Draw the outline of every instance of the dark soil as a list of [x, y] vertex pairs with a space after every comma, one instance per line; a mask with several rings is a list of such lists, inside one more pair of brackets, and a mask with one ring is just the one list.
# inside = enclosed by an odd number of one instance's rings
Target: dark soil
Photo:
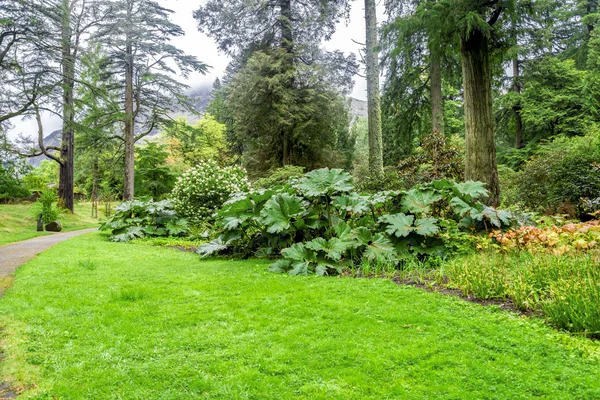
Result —
[[430, 292], [439, 293], [458, 297], [464, 300], [484, 306], [494, 306], [499, 308], [504, 311], [514, 312], [523, 315], [530, 317], [542, 316], [540, 312], [532, 310], [523, 310], [517, 307], [511, 298], [499, 299], [481, 299], [468, 295], [466, 295], [459, 289], [450, 288], [436, 284], [428, 285], [409, 279], [403, 279], [396, 277], [390, 279], [398, 285], [408, 285]]
[[411, 278], [389, 277], [373, 275], [353, 275], [349, 274], [345, 276], [356, 278], [379, 279], [389, 279], [398, 285], [403, 285], [412, 286], [428, 292], [444, 294], [460, 298], [466, 301], [478, 304], [484, 306], [493, 306], [505, 311], [511, 312], [530, 317], [540, 317], [541, 315], [540, 311], [530, 310], [522, 310], [517, 307], [511, 298], [499, 299], [480, 299], [469, 295], [465, 295], [460, 289], [449, 288], [445, 286], [434, 283], [428, 284], [418, 282]]

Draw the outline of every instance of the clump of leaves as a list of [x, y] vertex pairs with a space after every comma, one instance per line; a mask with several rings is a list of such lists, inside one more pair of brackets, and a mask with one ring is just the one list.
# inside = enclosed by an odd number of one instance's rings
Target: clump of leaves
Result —
[[266, 190], [253, 191], [231, 198], [219, 212], [216, 225], [218, 236], [215, 240], [200, 247], [197, 251], [204, 256], [221, 253], [227, 253], [247, 256], [276, 256], [280, 254], [285, 258], [274, 263], [271, 269], [280, 272], [327, 275], [340, 273], [344, 268], [359, 264], [365, 261], [396, 266], [409, 257], [445, 256], [465, 247], [465, 231], [472, 232], [493, 227], [502, 229], [513, 221], [512, 214], [485, 206], [480, 200], [488, 195], [484, 185], [478, 182], [456, 183], [444, 180], [416, 187], [408, 191], [388, 191], [367, 195], [359, 195], [354, 189], [351, 176], [346, 171], [335, 169], [321, 169], [313, 171], [290, 183]]
[[423, 137], [420, 145], [414, 154], [402, 160], [397, 166], [399, 177], [407, 187], [412, 187], [416, 185], [443, 179], [460, 180], [464, 173], [464, 157], [459, 146], [451, 142], [450, 138], [438, 132], [433, 132]]
[[41, 213], [41, 217], [44, 224], [48, 224], [49, 223], [57, 220], [59, 213], [57, 209], [53, 205], [58, 199], [57, 195], [55, 191], [50, 189], [46, 189], [41, 192], [40, 196], [37, 200], [38, 206], [36, 210], [36, 220]]
[[178, 215], [174, 209], [172, 201], [167, 200], [156, 202], [151, 199], [140, 199], [122, 203], [116, 207], [114, 215], [100, 227], [100, 230], [107, 231], [111, 231], [111, 235], [110, 240], [117, 242], [126, 242], [136, 238], [153, 237], [183, 236], [188, 233], [189, 229], [188, 221]]
[[600, 219], [588, 222], [575, 224], [571, 223], [561, 226], [552, 226], [548, 228], [542, 228], [530, 226], [526, 226], [511, 230], [505, 231], [494, 230], [489, 236], [495, 240], [503, 251], [528, 251], [534, 253], [544, 252], [560, 256], [564, 254], [569, 254], [586, 252], [599, 249], [600, 247]]

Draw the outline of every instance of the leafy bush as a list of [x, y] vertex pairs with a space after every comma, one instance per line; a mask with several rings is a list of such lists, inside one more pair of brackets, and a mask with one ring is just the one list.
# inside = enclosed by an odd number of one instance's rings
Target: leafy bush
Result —
[[23, 184], [21, 177], [24, 171], [24, 166], [17, 162], [8, 161], [6, 162], [0, 161], [0, 201], [5, 201], [24, 198], [30, 195], [29, 191]]
[[59, 199], [55, 191], [50, 189], [45, 189], [47, 190], [42, 191], [37, 201], [38, 206], [36, 210], [36, 220], [40, 213], [44, 224], [48, 224], [49, 223], [57, 220], [59, 214], [57, 209], [53, 207], [53, 204]]
[[574, 138], [559, 138], [541, 147], [533, 158], [526, 162], [517, 176], [513, 176], [505, 180], [504, 185], [512, 195], [510, 200], [514, 203], [520, 204], [533, 211], [551, 214], [558, 213], [576, 216], [595, 211], [594, 200], [600, 197], [600, 135], [596, 133], [584, 137]]
[[438, 132], [432, 132], [426, 136], [421, 140], [421, 144], [414, 154], [399, 162], [397, 166], [400, 178], [404, 183], [407, 188], [420, 184], [442, 179], [457, 180], [461, 180], [464, 175], [464, 156], [461, 148], [448, 137]]
[[376, 176], [369, 175], [368, 170], [356, 171], [355, 172], [356, 191], [360, 193], [374, 193], [389, 190], [400, 190], [405, 188], [404, 182], [400, 176], [397, 169], [393, 167], [388, 166], [384, 168], [383, 174]]
[[249, 185], [244, 170], [237, 166], [229, 167], [219, 167], [213, 160], [201, 163], [187, 171], [178, 179], [172, 192], [173, 203], [176, 211], [183, 217], [194, 223], [201, 223], [212, 218], [214, 214], [233, 193], [249, 190]]
[[259, 179], [253, 183], [253, 186], [257, 188], [267, 188], [287, 183], [291, 178], [296, 178], [301, 177], [304, 173], [305, 168], [304, 167], [288, 165], [280, 168], [275, 169], [269, 172], [267, 176]]
[[399, 265], [402, 260], [415, 256], [424, 257], [431, 255], [442, 256], [461, 249], [456, 243], [464, 243], [464, 231], [506, 226], [512, 222], [512, 214], [484, 206], [479, 200], [487, 195], [483, 184], [477, 182], [455, 183], [443, 180], [420, 186], [404, 192], [396, 191], [381, 192], [370, 195], [360, 195], [354, 191], [351, 175], [339, 169], [321, 169], [310, 172], [293, 183], [271, 189], [253, 191], [235, 196], [219, 211], [216, 223], [218, 238], [198, 249], [199, 254], [206, 255], [226, 252], [247, 256], [275, 256], [281, 253], [285, 258], [272, 264], [272, 270], [301, 274], [316, 273], [320, 275], [338, 273], [344, 268], [366, 261]]
[[115, 208], [115, 214], [99, 228], [100, 230], [107, 231], [111, 231], [111, 240], [117, 242], [126, 242], [136, 238], [170, 236], [181, 236], [186, 234], [189, 229], [187, 220], [179, 216], [174, 209], [171, 201], [167, 200], [156, 202], [151, 199], [142, 199], [126, 202], [121, 204]]

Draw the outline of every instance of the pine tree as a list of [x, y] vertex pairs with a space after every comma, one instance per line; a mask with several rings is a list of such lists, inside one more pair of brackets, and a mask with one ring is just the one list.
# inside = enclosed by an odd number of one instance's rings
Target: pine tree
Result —
[[124, 145], [124, 200], [130, 200], [134, 198], [135, 143], [152, 132], [156, 127], [169, 121], [168, 114], [177, 108], [193, 111], [193, 106], [184, 94], [187, 87], [173, 76], [177, 73], [186, 78], [191, 71], [206, 72], [207, 66], [169, 43], [171, 39], [183, 35], [183, 30], [169, 19], [173, 11], [160, 6], [158, 2], [149, 0], [116, 0], [110, 2], [108, 18], [94, 37], [104, 42], [111, 63], [110, 67], [119, 78], [119, 89], [123, 96], [123, 133], [121, 137]]

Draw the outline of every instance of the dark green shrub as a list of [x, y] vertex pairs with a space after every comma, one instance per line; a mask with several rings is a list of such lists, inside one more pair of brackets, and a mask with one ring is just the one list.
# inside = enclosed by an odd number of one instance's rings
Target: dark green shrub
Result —
[[418, 184], [422, 184], [436, 180], [446, 179], [458, 181], [462, 180], [464, 175], [464, 156], [458, 144], [453, 142], [450, 138], [438, 132], [433, 132], [422, 138], [420, 147], [417, 148], [414, 154], [400, 161], [397, 166], [400, 179], [404, 182], [406, 188], [410, 188]]
[[305, 168], [304, 167], [288, 165], [280, 168], [275, 169], [269, 172], [267, 176], [259, 179], [253, 183], [253, 187], [258, 188], [268, 188], [288, 183], [290, 179], [295, 178], [301, 177], [304, 173]]
[[510, 224], [513, 219], [511, 214], [484, 206], [479, 200], [487, 195], [483, 183], [475, 182], [455, 183], [443, 180], [416, 187], [409, 191], [388, 191], [367, 195], [360, 195], [354, 191], [351, 176], [342, 169], [322, 169], [312, 171], [292, 184], [241, 194], [229, 200], [219, 212], [216, 223], [217, 239], [199, 248], [198, 252], [204, 256], [219, 253], [227, 253], [245, 256], [275, 256], [282, 254], [285, 258], [274, 263], [271, 270], [302, 274], [316, 273], [320, 275], [338, 273], [344, 268], [365, 262], [399, 265], [404, 260], [414, 257], [445, 256], [459, 250], [464, 250], [465, 242], [464, 233], [487, 228], [499, 228]]
[[589, 135], [584, 137], [574, 138], [559, 138], [541, 147], [538, 151], [530, 160], [526, 162], [516, 176], [504, 177], [503, 187], [512, 195], [506, 200], [510, 203], [519, 204], [533, 211], [551, 214], [557, 213], [578, 216], [585, 212], [595, 211], [589, 209], [594, 199], [600, 198], [600, 140], [597, 135]]
[[102, 230], [111, 232], [111, 240], [118, 242], [126, 242], [133, 239], [147, 237], [183, 236], [189, 231], [188, 221], [177, 214], [171, 201], [167, 200], [156, 202], [151, 199], [141, 199], [127, 202], [121, 204], [115, 208], [115, 214], [99, 228]]
[[396, 168], [395, 167], [387, 166], [384, 170], [383, 174], [378, 176], [360, 175], [355, 177], [356, 187], [356, 191], [360, 193], [374, 193], [389, 190], [402, 190], [405, 186], [403, 181]]
[[53, 207], [54, 204], [58, 199], [57, 195], [55, 191], [50, 189], [45, 189], [47, 190], [42, 191], [37, 201], [38, 206], [36, 212], [36, 220], [40, 213], [44, 224], [48, 224], [49, 223], [57, 220], [59, 213], [57, 209]]
[[24, 198], [30, 195], [29, 190], [24, 185], [21, 178], [23, 172], [22, 167], [19, 163], [11, 162], [2, 162], [0, 159], [0, 202], [5, 201], [16, 200]]

